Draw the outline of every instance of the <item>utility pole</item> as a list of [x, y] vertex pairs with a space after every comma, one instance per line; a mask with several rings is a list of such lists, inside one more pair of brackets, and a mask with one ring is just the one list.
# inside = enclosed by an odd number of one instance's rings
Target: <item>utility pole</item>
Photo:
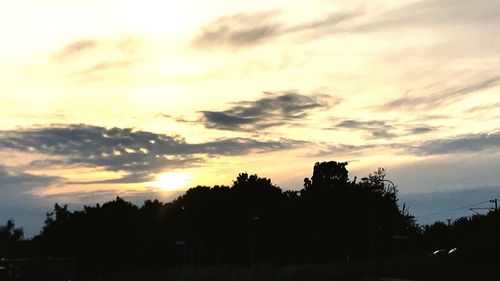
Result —
[[488, 201], [491, 203], [494, 203], [494, 208], [470, 208], [468, 209], [478, 214], [481, 214], [475, 210], [483, 210], [496, 211], [494, 212], [498, 211], [498, 200], [499, 199], [495, 198]]
[[495, 199], [490, 200], [490, 202], [495, 204], [495, 206], [494, 210], [497, 211], [498, 209], [498, 199], [495, 198]]

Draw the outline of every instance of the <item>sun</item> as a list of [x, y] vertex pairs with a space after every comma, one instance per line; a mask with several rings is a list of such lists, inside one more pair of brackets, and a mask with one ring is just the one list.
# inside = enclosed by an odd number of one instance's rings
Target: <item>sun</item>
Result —
[[174, 191], [181, 190], [187, 188], [190, 183], [191, 177], [190, 175], [183, 173], [162, 173], [157, 176], [155, 181], [148, 183], [152, 187], [158, 188], [165, 191]]

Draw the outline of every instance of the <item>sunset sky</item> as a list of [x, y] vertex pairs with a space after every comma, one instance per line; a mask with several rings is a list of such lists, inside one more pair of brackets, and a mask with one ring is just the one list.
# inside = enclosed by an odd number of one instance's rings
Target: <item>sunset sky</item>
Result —
[[[365, 176], [378, 167], [386, 167], [388, 178], [397, 184], [402, 197], [421, 194], [434, 194], [449, 199], [433, 205], [435, 211], [475, 203], [476, 198], [445, 197], [472, 189], [481, 194], [479, 201], [491, 199], [500, 191], [500, 0], [441, 0], [407, 1], [385, 0], [356, 1], [296, 0], [279, 1], [195, 0], [176, 1], [74, 0], [0, 0], [0, 224], [12, 217], [31, 234], [36, 233], [43, 222], [44, 215], [56, 201], [77, 206], [105, 201], [119, 195], [138, 202], [149, 197], [170, 201], [188, 187], [199, 185], [230, 184], [239, 172], [246, 172], [269, 178], [283, 189], [301, 189], [303, 178], [311, 176], [314, 162], [331, 160], [348, 161], [351, 178]], [[414, 210], [423, 214], [432, 210], [414, 198]]]

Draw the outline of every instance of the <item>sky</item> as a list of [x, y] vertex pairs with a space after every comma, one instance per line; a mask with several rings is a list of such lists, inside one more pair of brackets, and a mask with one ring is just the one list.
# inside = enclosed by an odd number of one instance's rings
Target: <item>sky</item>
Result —
[[25, 229], [28, 236], [38, 233], [47, 211], [57, 202], [75, 207], [105, 201], [120, 195], [135, 202], [151, 198], [169, 201], [196, 185], [230, 184], [238, 173], [246, 172], [269, 178], [283, 189], [300, 190], [304, 178], [311, 176], [314, 163], [320, 161], [347, 161], [351, 179], [364, 176], [380, 167], [386, 168], [388, 178], [397, 184], [401, 197], [414, 214], [430, 220], [427, 214], [486, 201], [500, 195], [500, 4], [497, 0], [350, 1], [300, 0], [275, 1], [199, 0], [172, 1], [78, 0], [0, 1], [0, 224], [11, 217]]

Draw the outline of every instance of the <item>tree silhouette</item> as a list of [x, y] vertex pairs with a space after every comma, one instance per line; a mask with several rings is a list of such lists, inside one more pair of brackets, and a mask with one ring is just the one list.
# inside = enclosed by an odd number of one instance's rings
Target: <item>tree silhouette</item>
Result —
[[317, 162], [314, 166], [313, 171], [313, 175], [310, 180], [309, 178], [304, 179], [304, 187], [305, 191], [319, 189], [323, 189], [342, 188], [347, 186], [349, 182], [348, 176], [348, 172], [346, 168], [348, 162], [341, 162], [331, 161], [329, 162]]
[[358, 182], [349, 180], [347, 162], [316, 162], [311, 178], [304, 179], [304, 188], [299, 191], [284, 191], [269, 179], [245, 173], [239, 174], [231, 186], [199, 186], [189, 189], [186, 193], [169, 203], [148, 200], [141, 206], [136, 206], [119, 197], [102, 205], [85, 206], [83, 210], [69, 211], [67, 207], [56, 204], [53, 212], [48, 214], [42, 232], [35, 239], [43, 255], [76, 257], [80, 262], [95, 270], [150, 265], [241, 263], [268, 262], [296, 262], [367, 259], [375, 257], [400, 255], [404, 249], [391, 238], [396, 234], [417, 237], [419, 231], [412, 217], [399, 207], [397, 200], [397, 187], [386, 184], [384, 169], [380, 169]]
[[5, 225], [0, 225], [0, 242], [1, 244], [20, 241], [23, 239], [24, 233], [22, 228], [16, 228], [15, 224], [13, 220], [8, 220]]

